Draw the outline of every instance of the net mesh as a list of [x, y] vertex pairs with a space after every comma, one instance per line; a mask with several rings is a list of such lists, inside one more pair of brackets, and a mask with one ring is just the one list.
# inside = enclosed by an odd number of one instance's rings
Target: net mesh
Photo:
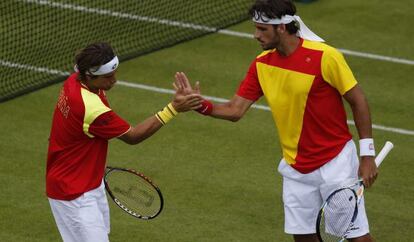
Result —
[[196, 1], [192, 0], [119, 0], [115, 1], [101, 0], [53, 0], [1, 0], [0, 5], [0, 28], [1, 32], [0, 63], [0, 102], [40, 88], [62, 80], [73, 70], [73, 59], [75, 51], [90, 43], [97, 41], [105, 41], [111, 43], [121, 60], [125, 60], [207, 34], [248, 19], [247, 12], [252, 0], [200, 0]]

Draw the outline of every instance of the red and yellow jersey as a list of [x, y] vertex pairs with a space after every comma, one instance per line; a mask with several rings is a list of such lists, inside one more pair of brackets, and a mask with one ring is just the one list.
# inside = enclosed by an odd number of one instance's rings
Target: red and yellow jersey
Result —
[[97, 187], [101, 184], [105, 169], [108, 143], [109, 139], [120, 136], [125, 133], [130, 129], [130, 125], [110, 109], [104, 90], [100, 90], [97, 94], [92, 92], [77, 80], [77, 73], [70, 76], [64, 83], [59, 96], [54, 112], [51, 131], [49, 139], [49, 144], [47, 160], [46, 181], [46, 192], [48, 197], [61, 200], [71, 200], [76, 198], [82, 194]]
[[264, 95], [271, 109], [273, 117], [277, 127], [283, 152], [283, 156], [290, 165], [301, 173], [308, 173], [317, 169], [335, 157], [352, 137], [349, 131], [346, 121], [346, 114], [341, 97], [357, 84], [353, 75], [342, 55], [338, 50], [323, 43], [310, 41], [301, 39], [299, 47], [289, 56], [279, 55], [276, 50], [265, 51], [254, 60], [239, 88], [237, 95], [255, 101]]

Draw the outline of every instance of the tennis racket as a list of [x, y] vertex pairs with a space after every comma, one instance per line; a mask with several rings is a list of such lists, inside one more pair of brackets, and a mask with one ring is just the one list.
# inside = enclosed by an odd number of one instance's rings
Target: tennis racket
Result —
[[154, 218], [159, 215], [163, 207], [163, 198], [160, 189], [146, 176], [134, 170], [107, 166], [104, 178], [105, 188], [115, 204], [128, 214], [136, 218], [148, 220]]
[[[345, 240], [350, 231], [352, 231], [353, 224], [358, 214], [358, 203], [359, 203], [364, 191], [364, 186], [361, 178], [357, 182], [348, 186], [342, 187], [332, 192], [328, 197], [322, 206], [318, 214], [316, 226], [317, 234], [318, 237], [321, 242], [341, 242]], [[377, 167], [380, 165], [393, 146], [388, 140], [382, 149], [375, 159]]]

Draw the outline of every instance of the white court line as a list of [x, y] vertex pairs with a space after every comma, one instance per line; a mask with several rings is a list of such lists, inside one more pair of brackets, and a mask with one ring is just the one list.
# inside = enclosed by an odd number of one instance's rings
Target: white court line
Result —
[[[161, 19], [147, 16], [143, 16], [119, 12], [96, 8], [92, 8], [79, 5], [55, 2], [47, 0], [18, 0], [23, 2], [42, 5], [56, 8], [73, 10], [82, 12], [108, 16], [127, 19], [154, 23], [167, 25], [171, 26], [201, 30], [213, 33], [215, 32], [226, 35], [238, 37], [249, 38], [253, 38], [252, 34], [228, 30], [220, 30], [216, 28], [207, 26], [165, 19]], [[361, 52], [344, 49], [337, 49], [347, 55], [354, 56], [371, 59], [391, 62], [410, 65], [414, 65], [414, 60], [411, 60], [380, 55]]]
[[[15, 63], [8, 61], [0, 59], [0, 65], [12, 68], [23, 69], [37, 72], [41, 72], [58, 75], [64, 76], [68, 76], [70, 74], [69, 72], [52, 69], [45, 67], [39, 67], [23, 64]], [[128, 87], [146, 90], [160, 93], [173, 94], [176, 92], [174, 90], [161, 88], [147, 85], [134, 83], [123, 81], [118, 81], [116, 84]], [[374, 124], [371, 126], [375, 129], [396, 133], [408, 135], [414, 135], [414, 130], [409, 130], [383, 126]], [[217, 97], [202, 95], [207, 99], [218, 102], [226, 102], [230, 100], [222, 98]], [[257, 109], [269, 111], [271, 109], [267, 106], [254, 104], [250, 107]], [[351, 120], [347, 120], [347, 124], [354, 125], [356, 124]]]
[[50, 69], [45, 67], [37, 67], [29, 65], [15, 63], [0, 59], [0, 65], [5, 66], [11, 68], [23, 69], [31, 71], [48, 73], [49, 74], [54, 74], [63, 76], [67, 76], [71, 74], [68, 72]]
[[[160, 93], [174, 94], [176, 92], [173, 90], [167, 89], [141, 84], [132, 83], [124, 81], [118, 81], [117, 84], [128, 87], [142, 89]], [[408, 135], [414, 135], [414, 131], [413, 130], [409, 130], [397, 128], [382, 126], [383, 125], [372, 124], [372, 128], [374, 129], [392, 132], [395, 133], [403, 134]], [[229, 101], [228, 99], [221, 98], [210, 96], [203, 95], [204, 98], [217, 102], [221, 102], [221, 103]], [[251, 107], [258, 109], [269, 111], [270, 111], [270, 107], [263, 105], [253, 104]], [[350, 120], [347, 120], [347, 123], [351, 125], [355, 125], [354, 121]]]

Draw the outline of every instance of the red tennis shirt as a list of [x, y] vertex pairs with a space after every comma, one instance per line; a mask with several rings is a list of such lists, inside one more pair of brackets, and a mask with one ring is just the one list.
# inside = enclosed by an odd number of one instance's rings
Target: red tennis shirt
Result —
[[76, 198], [86, 192], [96, 188], [101, 184], [105, 169], [108, 144], [108, 140], [112, 138], [121, 136], [130, 129], [130, 125], [111, 110], [103, 90], [96, 93], [89, 91], [88, 88], [77, 80], [77, 73], [74, 73], [65, 81], [61, 90], [54, 112], [51, 131], [49, 139], [49, 145], [47, 159], [46, 182], [46, 192], [48, 197], [61, 200], [71, 200]]
[[308, 173], [317, 169], [335, 157], [352, 137], [348, 129], [346, 115], [341, 96], [355, 86], [357, 82], [342, 55], [338, 50], [323, 43], [300, 39], [300, 45], [290, 56], [281, 56], [275, 49], [265, 51], [254, 60], [239, 88], [237, 95], [254, 101], [264, 95], [271, 109], [278, 132], [285, 160], [294, 168], [302, 173]]

